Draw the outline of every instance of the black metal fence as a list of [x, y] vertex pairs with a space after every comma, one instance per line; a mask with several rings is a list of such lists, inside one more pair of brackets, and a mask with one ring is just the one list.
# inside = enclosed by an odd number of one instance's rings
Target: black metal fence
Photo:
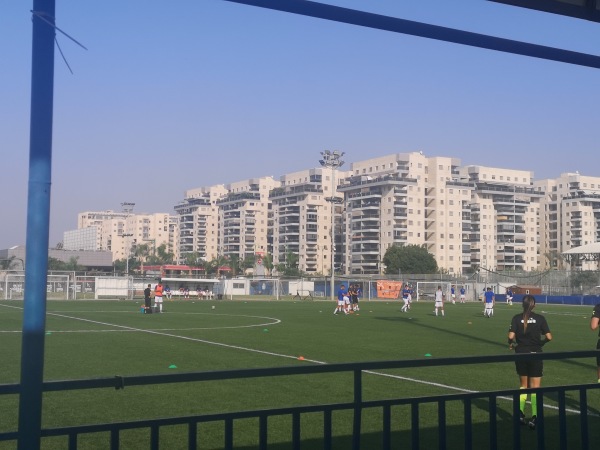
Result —
[[[222, 449], [234, 449], [235, 422], [251, 418], [258, 421], [256, 449], [267, 449], [269, 440], [268, 420], [280, 416], [288, 416], [292, 423], [288, 449], [315, 448], [312, 444], [304, 447], [301, 438], [301, 418], [307, 414], [322, 414], [322, 436], [318, 448], [331, 449], [336, 448], [373, 449], [373, 440], [366, 446], [361, 428], [363, 412], [370, 410], [378, 410], [382, 418], [375, 447], [387, 450], [392, 448], [392, 407], [403, 406], [409, 409], [410, 423], [407, 438], [411, 449], [424, 448], [419, 424], [423, 409], [429, 404], [437, 407], [437, 448], [457, 448], [448, 441], [447, 407], [451, 404], [462, 403], [462, 446], [466, 449], [481, 448], [480, 436], [478, 445], [474, 443], [474, 430], [482, 425], [473, 423], [473, 407], [483, 403], [489, 413], [483, 434], [487, 436], [486, 448], [497, 449], [501, 441], [507, 447], [506, 437], [498, 434], [498, 399], [513, 400], [511, 424], [512, 436], [508, 448], [522, 449], [521, 428], [519, 421], [519, 395], [525, 392], [536, 392], [538, 401], [537, 448], [584, 449], [596, 448], [600, 434], [600, 418], [595, 407], [591, 408], [588, 401], [590, 391], [600, 389], [600, 383], [560, 386], [552, 386], [527, 390], [513, 389], [363, 401], [363, 374], [378, 370], [477, 364], [481, 365], [525, 359], [558, 360], [596, 357], [597, 351], [570, 352], [449, 358], [416, 360], [384, 361], [268, 368], [120, 377], [44, 382], [43, 392], [61, 392], [88, 389], [110, 388], [118, 390], [138, 386], [240, 379], [247, 379], [331, 373], [353, 373], [353, 402], [300, 406], [177, 417], [41, 429], [42, 444], [45, 438], [61, 436], [67, 438], [69, 450], [77, 449], [79, 438], [91, 433], [107, 433], [109, 437], [101, 448], [119, 449], [123, 447], [119, 434], [125, 430], [146, 429], [150, 432], [149, 449], [160, 449], [160, 430], [174, 425], [184, 426], [187, 430], [187, 449], [199, 449], [203, 438], [199, 431], [201, 424], [220, 423], [223, 428]], [[349, 411], [353, 418], [351, 435], [346, 438], [346, 444], [334, 445], [333, 414], [339, 411]], [[549, 397], [556, 403], [557, 417], [552, 419], [553, 438], [548, 440], [544, 418], [544, 402]], [[575, 394], [578, 414], [569, 420], [571, 425], [567, 426], [567, 394]], [[19, 395], [19, 384], [0, 385], [0, 395]], [[19, 436], [17, 431], [0, 433], [0, 442], [17, 441]]]

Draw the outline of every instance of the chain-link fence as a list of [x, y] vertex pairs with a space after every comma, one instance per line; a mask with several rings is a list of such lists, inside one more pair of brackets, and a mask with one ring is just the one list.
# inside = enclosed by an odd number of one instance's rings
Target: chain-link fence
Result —
[[[351, 284], [359, 285], [362, 299], [392, 299], [400, 297], [401, 286], [408, 282], [419, 298], [426, 298], [440, 285], [447, 295], [453, 285], [457, 296], [461, 287], [465, 288], [467, 301], [477, 301], [485, 288], [490, 287], [497, 294], [504, 294], [509, 286], [540, 289], [543, 295], [557, 296], [582, 295], [600, 295], [600, 271], [559, 271], [555, 270], [540, 272], [497, 272], [481, 269], [477, 272], [469, 275], [457, 276], [446, 274], [409, 274], [354, 276], [335, 276], [333, 292], [335, 297], [341, 283], [347, 287]], [[327, 299], [332, 296], [330, 277], [308, 277], [304, 278], [289, 278], [191, 279], [185, 281], [192, 297], [201, 296], [201, 291], [217, 298], [218, 295], [232, 298], [241, 295], [268, 299], [289, 297], [314, 300]], [[47, 299], [91, 299], [114, 298], [130, 299], [143, 297], [143, 290], [149, 284], [155, 285], [158, 278], [129, 277], [69, 272], [50, 272], [47, 281]], [[24, 299], [25, 275], [24, 271], [0, 271], [0, 299]], [[176, 295], [182, 287], [175, 284], [172, 288]]]

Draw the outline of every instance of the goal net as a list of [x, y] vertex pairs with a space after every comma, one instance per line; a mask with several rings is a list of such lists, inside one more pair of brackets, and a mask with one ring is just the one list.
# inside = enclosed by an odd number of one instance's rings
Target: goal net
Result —
[[[69, 275], [56, 275], [47, 275], [47, 285], [46, 289], [47, 293], [47, 299], [52, 300], [68, 300], [71, 288], [71, 284]], [[10, 273], [6, 275], [2, 288], [4, 292], [4, 298], [12, 300], [23, 300], [25, 293], [25, 274], [12, 274]]]
[[452, 284], [448, 282], [426, 282], [418, 281], [416, 288], [416, 297], [417, 301], [422, 300], [435, 300], [435, 293], [440, 285], [447, 301], [451, 300], [450, 296], [451, 288]]

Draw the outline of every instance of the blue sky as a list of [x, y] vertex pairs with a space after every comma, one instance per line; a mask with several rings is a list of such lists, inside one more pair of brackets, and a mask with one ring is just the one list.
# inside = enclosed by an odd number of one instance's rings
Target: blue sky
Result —
[[[345, 150], [347, 163], [398, 152], [423, 151], [426, 155], [459, 157], [462, 163], [531, 170], [538, 180], [577, 170], [584, 175], [600, 176], [598, 162], [599, 70], [346, 25], [217, 0], [178, 0], [172, 2], [149, 0], [57, 0], [57, 26], [89, 48], [85, 51], [60, 34], [58, 40], [74, 73], [69, 71], [56, 52], [53, 164], [50, 245], [60, 242], [64, 231], [76, 228], [76, 213], [87, 210], [119, 209], [122, 202], [136, 202], [136, 212], [171, 212], [187, 189], [269, 175], [276, 176], [317, 166], [320, 150]], [[0, 0], [0, 151], [2, 155], [0, 249], [25, 243], [29, 137], [32, 0]], [[600, 24], [478, 0], [329, 0], [324, 3], [599, 55]]]

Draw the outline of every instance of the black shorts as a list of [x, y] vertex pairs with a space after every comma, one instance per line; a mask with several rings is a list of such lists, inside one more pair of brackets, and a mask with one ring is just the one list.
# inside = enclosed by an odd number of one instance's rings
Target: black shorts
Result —
[[352, 305], [353, 304], [358, 304], [358, 297], [356, 296], [351, 296]]
[[[597, 366], [600, 367], [600, 355], [599, 356], [598, 355], [596, 359], [597, 363]], [[597, 343], [596, 349], [599, 350], [600, 350], [600, 338]]]
[[[543, 360], [525, 360], [523, 361], [516, 361], [515, 364], [517, 373], [519, 376], [536, 377], [543, 377]], [[536, 353], [535, 351], [530, 353]]]

